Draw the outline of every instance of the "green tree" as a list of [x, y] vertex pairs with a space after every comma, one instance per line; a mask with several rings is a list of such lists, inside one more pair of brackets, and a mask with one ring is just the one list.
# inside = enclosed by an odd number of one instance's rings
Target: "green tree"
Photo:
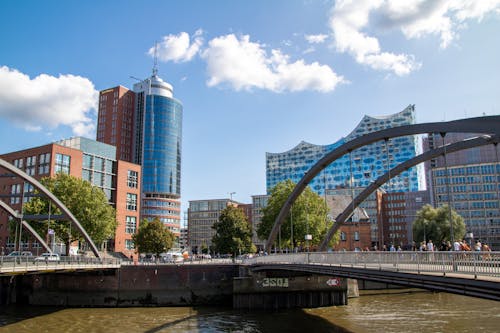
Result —
[[[109, 205], [107, 197], [102, 190], [94, 186], [89, 182], [63, 173], [59, 173], [54, 177], [48, 177], [41, 179], [41, 183], [49, 190], [68, 208], [88, 234], [91, 239], [97, 244], [101, 244], [113, 236], [117, 226], [115, 215], [115, 209]], [[33, 228], [41, 235], [46, 235], [48, 229], [54, 230], [56, 237], [66, 244], [66, 252], [69, 253], [69, 244], [74, 241], [83, 241], [83, 236], [76, 228], [72, 227], [70, 221], [51, 221], [47, 221], [28, 221]], [[47, 215], [49, 212], [49, 199], [40, 196], [31, 198], [29, 202], [25, 203], [23, 209], [25, 215]], [[54, 204], [50, 204], [50, 215], [60, 215], [61, 211]]]
[[219, 217], [219, 221], [215, 223], [212, 227], [216, 232], [212, 239], [213, 248], [217, 252], [226, 254], [227, 253], [232, 253], [234, 258], [239, 253], [254, 253], [256, 250], [255, 246], [252, 242], [252, 233], [251, 228], [243, 211], [236, 207], [229, 205], [222, 211]]
[[174, 235], [157, 217], [152, 221], [145, 220], [141, 222], [138, 232], [132, 236], [136, 249], [140, 253], [151, 253], [156, 255], [157, 259], [160, 254], [166, 252], [172, 248], [174, 241]]
[[[294, 203], [291, 208], [290, 212], [281, 226], [281, 246], [290, 248], [301, 247], [306, 247], [307, 243], [305, 239], [306, 234], [312, 235], [312, 240], [309, 241], [309, 246], [316, 246], [321, 242], [331, 225], [330, 220], [327, 215], [329, 211], [324, 199], [307, 187]], [[267, 206], [263, 210], [263, 216], [260, 224], [256, 231], [260, 239], [267, 239], [271, 231], [275, 221], [281, 209], [289, 196], [292, 192], [296, 184], [292, 180], [287, 180], [277, 184], [270, 192]], [[337, 232], [329, 243], [330, 247], [339, 242], [340, 232]], [[292, 232], [293, 227], [293, 244], [291, 244]]]
[[[451, 240], [450, 235], [450, 231], [449, 210], [448, 205], [444, 205], [438, 208], [435, 208], [430, 205], [425, 205], [417, 212], [417, 216], [413, 224], [413, 236], [415, 241], [426, 241], [431, 239], [436, 245], [444, 241]], [[453, 210], [451, 212], [451, 216], [453, 223], [453, 240], [462, 239], [466, 230], [463, 218]]]

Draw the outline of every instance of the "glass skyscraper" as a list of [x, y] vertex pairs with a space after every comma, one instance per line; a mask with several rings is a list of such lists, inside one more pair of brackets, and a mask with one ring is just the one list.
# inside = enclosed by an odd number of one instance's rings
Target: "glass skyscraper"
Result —
[[181, 102], [173, 98], [173, 87], [159, 77], [155, 68], [152, 76], [135, 84], [132, 91], [121, 86], [104, 90], [100, 92], [97, 140], [117, 147], [115, 158], [142, 165], [141, 192], [141, 219], [151, 220], [158, 217], [176, 236], [180, 234], [181, 161], [182, 143], [182, 120], [183, 108]]
[[182, 116], [183, 110], [181, 102], [173, 98], [173, 89], [171, 85], [163, 81], [154, 71], [151, 77], [134, 85], [133, 89], [136, 94], [134, 150], [134, 162], [142, 166], [142, 208], [141, 217], [150, 220], [158, 217], [171, 231], [178, 235], [180, 231], [180, 205], [181, 181]]
[[[377, 178], [387, 172], [391, 168], [417, 155], [420, 150], [418, 136], [405, 136], [377, 142], [360, 148], [340, 158], [332, 163], [313, 179], [309, 185], [318, 194], [323, 195], [325, 191], [337, 188], [366, 187]], [[316, 162], [328, 153], [347, 142], [368, 133], [399, 126], [415, 124], [415, 105], [410, 105], [401, 112], [387, 116], [375, 117], [365, 116], [353, 131], [345, 137], [330, 145], [318, 145], [302, 142], [291, 150], [281, 153], [266, 153], [266, 185], [268, 193], [279, 182], [289, 179], [297, 183]], [[381, 187], [388, 192], [417, 191], [423, 187], [423, 180], [420, 176], [421, 168], [413, 167], [386, 183]]]

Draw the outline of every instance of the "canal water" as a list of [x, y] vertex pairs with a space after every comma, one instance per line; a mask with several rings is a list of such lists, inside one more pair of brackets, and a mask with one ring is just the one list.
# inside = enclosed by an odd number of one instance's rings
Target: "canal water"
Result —
[[146, 308], [83, 308], [65, 309], [41, 307], [0, 307], [0, 332], [52, 332], [104, 332], [108, 333], [121, 332], [265, 332], [300, 332], [305, 333], [328, 332], [372, 332], [423, 333], [446, 332], [461, 333], [500, 332], [500, 303], [474, 298], [443, 293], [415, 292], [393, 292], [388, 294], [386, 290], [383, 294], [367, 294], [355, 299], [349, 299], [348, 306], [272, 312], [252, 312], [236, 311], [228, 308], [182, 307]]

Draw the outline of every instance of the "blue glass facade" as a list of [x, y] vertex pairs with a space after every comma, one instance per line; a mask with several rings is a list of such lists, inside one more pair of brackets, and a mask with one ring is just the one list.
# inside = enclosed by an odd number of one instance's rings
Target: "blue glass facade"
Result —
[[134, 161], [142, 166], [142, 187], [141, 218], [150, 220], [157, 218], [167, 226], [174, 234], [179, 235], [180, 231], [180, 206], [181, 182], [182, 125], [183, 107], [179, 100], [174, 99], [172, 86], [161, 79], [154, 73], [151, 77], [135, 85], [136, 99], [134, 153]]
[[144, 118], [143, 157], [142, 169], [143, 171], [143, 192], [160, 193], [167, 194], [173, 197], [180, 197], [181, 171], [181, 146], [182, 124], [182, 106], [177, 100], [162, 96], [148, 96], [146, 99], [146, 110]]
[[[401, 163], [415, 156], [419, 150], [417, 136], [407, 136], [374, 143], [360, 148], [340, 158], [332, 163], [313, 179], [309, 185], [316, 193], [323, 195], [326, 190], [345, 187], [366, 187], [375, 179], [387, 172], [388, 168], [392, 168]], [[355, 129], [347, 136], [332, 144], [323, 146], [302, 142], [291, 150], [281, 153], [266, 153], [266, 185], [268, 193], [278, 183], [287, 179], [298, 182], [311, 167], [326, 154], [347, 142], [365, 134], [388, 128], [411, 124], [415, 124], [415, 109], [413, 104], [400, 112], [389, 116], [377, 117], [365, 116]], [[417, 191], [421, 188], [420, 168], [414, 167], [394, 178], [382, 187], [388, 192]]]

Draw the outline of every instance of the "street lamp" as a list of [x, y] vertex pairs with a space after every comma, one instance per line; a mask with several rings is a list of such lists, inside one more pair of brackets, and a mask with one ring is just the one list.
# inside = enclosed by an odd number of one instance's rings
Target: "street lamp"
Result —
[[230, 198], [231, 203], [233, 200], [233, 194], [236, 194], [236, 192], [229, 192]]

